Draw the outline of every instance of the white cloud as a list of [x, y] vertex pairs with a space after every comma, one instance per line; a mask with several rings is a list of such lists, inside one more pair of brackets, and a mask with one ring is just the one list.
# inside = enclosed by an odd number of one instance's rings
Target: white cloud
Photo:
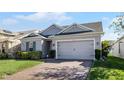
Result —
[[18, 23], [19, 22], [15, 19], [9, 18], [5, 19], [3, 19], [2, 22], [3, 25], [14, 25]]
[[35, 22], [49, 21], [59, 21], [57, 22], [68, 20], [72, 18], [68, 16], [67, 17], [66, 13], [57, 13], [43, 12], [38, 12], [40, 13], [36, 13], [28, 15], [20, 15], [16, 16], [16, 18], [24, 20], [27, 20]]

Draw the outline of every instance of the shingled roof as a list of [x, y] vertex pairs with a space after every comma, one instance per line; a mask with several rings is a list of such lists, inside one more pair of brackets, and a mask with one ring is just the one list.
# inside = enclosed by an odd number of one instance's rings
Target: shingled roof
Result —
[[[91, 23], [77, 24], [75, 23], [71, 25], [67, 25], [61, 26], [54, 24], [50, 26], [41, 33], [41, 35], [48, 37], [48, 36], [53, 35], [59, 35], [72, 34], [81, 33], [85, 33], [94, 31], [99, 32], [103, 32], [102, 23], [103, 22], [91, 22]], [[56, 31], [50, 30], [49, 29], [53, 27], [54, 25], [54, 30], [56, 27], [57, 30]], [[45, 35], [46, 32], [49, 33], [47, 32], [48, 30], [50, 35]]]
[[0, 29], [0, 33], [7, 35], [14, 36], [14, 34], [10, 31], [2, 29]]

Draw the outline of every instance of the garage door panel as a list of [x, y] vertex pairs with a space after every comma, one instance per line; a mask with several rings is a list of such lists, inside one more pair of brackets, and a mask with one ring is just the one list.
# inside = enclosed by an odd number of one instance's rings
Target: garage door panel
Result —
[[94, 56], [94, 46], [93, 48], [94, 44], [93, 40], [87, 40], [85, 41], [68, 41], [58, 42], [58, 47], [57, 52], [58, 50], [57, 54], [58, 52], [58, 58], [61, 59], [93, 59], [94, 58], [93, 54]]

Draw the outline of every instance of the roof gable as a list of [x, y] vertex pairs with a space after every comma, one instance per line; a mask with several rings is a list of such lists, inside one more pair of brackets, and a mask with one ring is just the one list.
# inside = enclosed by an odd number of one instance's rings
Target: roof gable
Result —
[[57, 34], [62, 34], [75, 33], [87, 32], [94, 31], [94, 30], [85, 26], [77, 24], [72, 24], [72, 25], [67, 27]]
[[28, 35], [25, 37], [23, 38], [32, 38], [33, 37], [42, 38], [46, 39], [47, 38], [43, 36], [39, 33], [34, 33], [36, 32], [32, 33]]
[[60, 32], [63, 28], [62, 27], [55, 24], [52, 25], [42, 32], [41, 34], [45, 36], [54, 35]]

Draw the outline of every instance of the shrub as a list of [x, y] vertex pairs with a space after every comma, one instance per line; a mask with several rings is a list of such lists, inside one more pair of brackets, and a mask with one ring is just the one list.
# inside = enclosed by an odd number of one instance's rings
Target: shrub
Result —
[[15, 57], [18, 59], [40, 59], [42, 55], [42, 52], [38, 51], [30, 51], [26, 52], [22, 51], [18, 51], [18, 53], [17, 51]]
[[15, 58], [17, 59], [21, 59], [21, 51], [19, 51], [15, 53]]
[[8, 54], [4, 53], [0, 53], [0, 59], [4, 59], [8, 58]]
[[107, 57], [109, 52], [107, 49], [102, 49], [102, 57]]
[[42, 52], [38, 51], [30, 51], [29, 54], [29, 58], [32, 59], [40, 59], [42, 55]]
[[55, 50], [50, 50], [48, 55], [49, 55], [50, 58], [55, 58], [55, 53], [56, 55]]
[[29, 59], [30, 57], [29, 56], [29, 52], [21, 52], [21, 59]]
[[101, 50], [99, 49], [95, 49], [95, 57], [98, 61], [100, 59], [101, 55]]

